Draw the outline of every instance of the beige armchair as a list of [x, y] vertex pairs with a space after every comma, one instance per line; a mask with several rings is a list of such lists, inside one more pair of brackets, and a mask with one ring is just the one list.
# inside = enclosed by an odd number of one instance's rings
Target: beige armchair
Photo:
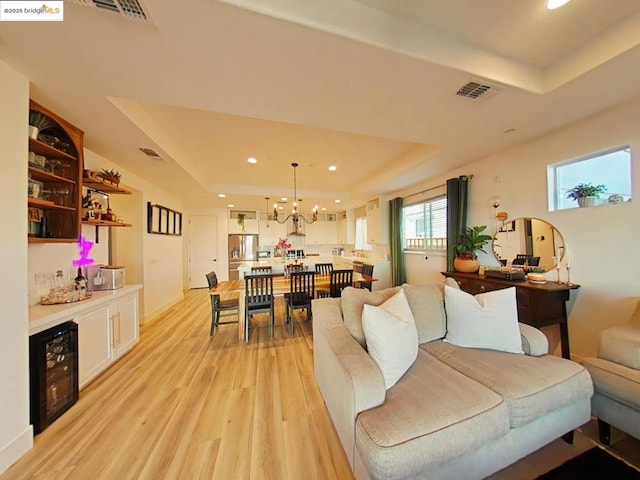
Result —
[[612, 327], [601, 332], [598, 351], [598, 358], [588, 358], [584, 360], [584, 365], [592, 376], [595, 392], [592, 398], [592, 414], [598, 418], [599, 433], [600, 441], [605, 444], [610, 444], [611, 438], [611, 425], [635, 437], [640, 439], [640, 303], [627, 325]]

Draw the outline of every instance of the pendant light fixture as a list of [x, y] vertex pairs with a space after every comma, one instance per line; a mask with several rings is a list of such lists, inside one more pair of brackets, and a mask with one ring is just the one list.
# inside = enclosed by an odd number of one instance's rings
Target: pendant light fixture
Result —
[[297, 183], [296, 170], [299, 164], [295, 162], [291, 164], [294, 170], [294, 185], [293, 208], [292, 213], [290, 214], [282, 221], [278, 219], [278, 214], [277, 209], [274, 205], [274, 219], [279, 223], [284, 224], [290, 219], [292, 220], [294, 229], [287, 235], [296, 236], [305, 236], [300, 230], [301, 225], [299, 222], [301, 221], [307, 224], [311, 224], [317, 221], [317, 217], [318, 205], [314, 206], [312, 213], [312, 218], [308, 219], [304, 214], [299, 212], [297, 203], [302, 201], [302, 199], [298, 199], [297, 194]]

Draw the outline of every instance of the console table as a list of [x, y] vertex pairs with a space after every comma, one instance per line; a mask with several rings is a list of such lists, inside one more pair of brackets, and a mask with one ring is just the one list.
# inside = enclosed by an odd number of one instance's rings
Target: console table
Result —
[[505, 280], [472, 273], [450, 272], [441, 272], [444, 276], [454, 278], [462, 290], [471, 294], [477, 294], [504, 288], [515, 287], [519, 321], [537, 328], [558, 324], [560, 329], [562, 357], [569, 359], [570, 355], [568, 327], [566, 307], [566, 303], [569, 299], [570, 290], [579, 288], [579, 285], [574, 284], [570, 286], [553, 282], [549, 282], [541, 284], [532, 283], [526, 280]]

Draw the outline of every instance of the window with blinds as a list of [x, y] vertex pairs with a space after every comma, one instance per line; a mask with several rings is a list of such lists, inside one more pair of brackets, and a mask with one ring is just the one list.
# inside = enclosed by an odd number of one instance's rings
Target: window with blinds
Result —
[[404, 249], [413, 251], [430, 250], [446, 250], [447, 245], [446, 230], [447, 208], [447, 201], [445, 195], [419, 203], [414, 204], [403, 207], [403, 237]]

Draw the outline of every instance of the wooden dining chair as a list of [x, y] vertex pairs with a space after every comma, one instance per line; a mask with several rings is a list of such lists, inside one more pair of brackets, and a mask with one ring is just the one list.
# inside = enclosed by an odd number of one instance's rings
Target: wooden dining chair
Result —
[[297, 272], [304, 272], [306, 268], [305, 265], [301, 264], [287, 264], [286, 266], [285, 264], [284, 272], [285, 276], [290, 276], [292, 273]]
[[273, 275], [269, 274], [260, 274], [258, 275], [245, 275], [245, 341], [248, 341], [249, 335], [249, 330], [252, 316], [257, 313], [269, 313], [270, 317], [270, 335], [273, 339], [274, 331], [274, 307], [273, 284]]
[[286, 322], [290, 327], [290, 334], [294, 336], [294, 320], [293, 315], [295, 309], [305, 309], [308, 321], [312, 319], [312, 314], [311, 303], [315, 296], [315, 272], [301, 271], [291, 273], [290, 280], [290, 292], [284, 294], [286, 313]]
[[353, 269], [341, 269], [339, 270], [332, 270], [330, 274], [330, 283], [329, 290], [318, 291], [318, 297], [330, 297], [337, 298], [341, 296], [342, 290], [348, 286], [352, 286], [353, 282]]
[[[371, 277], [373, 276], [373, 272], [374, 266], [369, 264], [363, 264], [362, 270], [361, 274], [366, 276]], [[372, 291], [372, 282], [361, 282], [360, 284], [360, 288], [369, 289], [367, 290]]]
[[[210, 336], [213, 337], [216, 329], [219, 325], [238, 323], [239, 319], [232, 321], [220, 321], [220, 317], [235, 316], [238, 318], [239, 314], [239, 299], [237, 294], [228, 294], [232, 296], [223, 300], [220, 298], [220, 294], [210, 294], [211, 300], [212, 318], [210, 330]], [[216, 273], [213, 271], [206, 274], [207, 281], [210, 289], [218, 285], [218, 281]]]
[[253, 275], [272, 274], [272, 266], [252, 266], [251, 269], [250, 274]]
[[364, 264], [362, 261], [357, 261], [357, 260], [352, 262], [353, 266], [353, 271], [358, 273], [362, 273], [362, 269]]
[[330, 273], [333, 269], [333, 264], [331, 263], [318, 263], [316, 264], [315, 265], [315, 272], [320, 275], [329, 275]]

